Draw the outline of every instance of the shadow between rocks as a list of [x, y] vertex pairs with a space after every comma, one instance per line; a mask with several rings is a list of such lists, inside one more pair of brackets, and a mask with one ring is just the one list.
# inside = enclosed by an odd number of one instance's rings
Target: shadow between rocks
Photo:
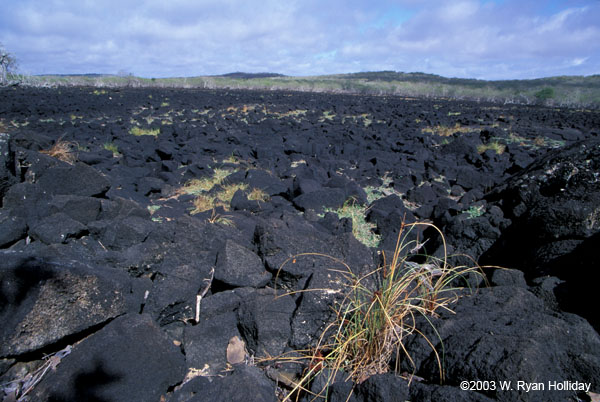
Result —
[[66, 402], [77, 401], [100, 402], [110, 402], [110, 400], [100, 396], [104, 387], [109, 384], [120, 381], [121, 376], [106, 369], [101, 361], [94, 361], [93, 369], [82, 371], [75, 376], [74, 381], [74, 387], [71, 392], [59, 393], [52, 393], [48, 398], [48, 402]]
[[34, 290], [40, 282], [51, 279], [55, 276], [54, 271], [50, 268], [48, 264], [36, 258], [31, 257], [27, 257], [20, 262], [15, 269], [10, 269], [0, 273], [0, 312], [2, 312], [10, 306], [18, 306], [26, 299], [30, 292]]

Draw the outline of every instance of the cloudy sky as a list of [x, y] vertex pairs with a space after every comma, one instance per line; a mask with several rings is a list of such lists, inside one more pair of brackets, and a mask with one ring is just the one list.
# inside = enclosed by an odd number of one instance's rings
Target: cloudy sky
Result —
[[0, 0], [0, 43], [18, 59], [21, 72], [32, 74], [65, 73], [115, 73], [123, 71], [146, 77], [189, 76], [220, 74], [237, 71], [254, 72], [276, 72], [288, 75], [305, 75], [386, 70], [433, 73], [445, 76], [487, 79], [518, 79], [565, 75], [583, 75], [600, 74], [600, 0], [259, 0]]

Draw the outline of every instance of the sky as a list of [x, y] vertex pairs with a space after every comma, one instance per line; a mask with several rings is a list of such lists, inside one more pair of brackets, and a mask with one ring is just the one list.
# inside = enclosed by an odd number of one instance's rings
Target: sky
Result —
[[102, 73], [106, 74], [127, 73], [149, 78], [215, 75], [233, 72], [271, 72], [299, 76], [385, 70], [428, 73], [451, 77], [486, 79], [526, 79], [562, 75], [600, 75], [600, 0], [259, 0], [0, 0], [0, 43], [17, 58], [20, 73], [32, 74]]

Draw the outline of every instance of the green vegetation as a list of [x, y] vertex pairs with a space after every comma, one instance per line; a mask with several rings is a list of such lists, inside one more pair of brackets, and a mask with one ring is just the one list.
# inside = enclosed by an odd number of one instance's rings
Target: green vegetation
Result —
[[508, 137], [492, 137], [492, 143], [497, 143], [501, 145], [506, 144], [517, 144], [520, 146], [536, 149], [541, 148], [558, 148], [562, 147], [567, 143], [563, 140], [557, 140], [548, 138], [543, 136], [539, 136], [532, 139], [521, 136], [515, 133], [510, 133]]
[[120, 154], [117, 145], [111, 142], [107, 142], [103, 144], [103, 148], [113, 153], [113, 156], [116, 157]]
[[151, 205], [147, 207], [147, 208], [151, 215], [153, 215], [157, 210], [161, 208], [161, 206], [159, 205]]
[[154, 129], [147, 128], [143, 128], [136, 126], [135, 126], [130, 129], [129, 133], [135, 136], [140, 136], [144, 135], [157, 136], [160, 134], [160, 129], [156, 128]]
[[501, 154], [505, 151], [506, 147], [506, 145], [501, 143], [497, 141], [495, 141], [485, 144], [481, 144], [477, 146], [477, 150], [480, 155], [488, 150], [492, 150], [497, 154]]
[[379, 187], [371, 186], [366, 186], [364, 189], [367, 195], [367, 200], [369, 204], [370, 204], [376, 200], [384, 197], [391, 194], [396, 194], [400, 197], [400, 194], [389, 186], [392, 182], [392, 177], [387, 176], [387, 172], [382, 179], [382, 183]]
[[198, 195], [205, 192], [209, 192], [212, 188], [218, 185], [222, 184], [226, 177], [233, 173], [231, 170], [225, 169], [220, 169], [218, 168], [213, 170], [213, 175], [209, 177], [206, 177], [198, 179], [193, 179], [184, 184], [184, 186], [176, 191], [176, 195], [189, 194]]
[[352, 221], [352, 231], [355, 238], [368, 247], [377, 247], [381, 239], [381, 237], [372, 231], [377, 225], [365, 221], [365, 215], [368, 208], [358, 204], [351, 200], [345, 203], [341, 208], [335, 210], [328, 208], [324, 209], [325, 212], [332, 212], [336, 214], [341, 218], [350, 218]]
[[334, 113], [331, 111], [324, 111], [322, 115], [319, 119], [319, 122], [329, 121], [333, 121], [333, 120], [335, 117], [335, 113]]
[[[335, 318], [322, 332], [316, 347], [306, 355], [296, 351], [290, 355], [272, 359], [276, 361], [306, 362], [307, 367], [300, 380], [293, 381], [294, 389], [283, 400], [289, 400], [302, 391], [306, 391], [310, 382], [318, 375], [326, 376], [324, 388], [313, 395], [315, 399], [325, 397], [327, 390], [338, 374], [344, 375], [344, 379], [351, 379], [356, 383], [361, 383], [371, 376], [386, 373], [392, 369], [398, 372], [401, 360], [407, 360], [415, 368], [415, 364], [402, 343], [408, 335], [425, 336], [416, 326], [416, 316], [423, 316], [433, 326], [428, 317], [435, 316], [437, 310], [450, 310], [450, 305], [457, 300], [455, 282], [466, 275], [473, 273], [480, 274], [479, 267], [451, 266], [447, 260], [445, 240], [440, 230], [432, 224], [426, 223], [403, 224], [400, 228], [396, 246], [390, 262], [384, 258], [383, 265], [366, 274], [360, 276], [353, 272], [347, 264], [333, 257], [324, 254], [308, 253], [293, 256], [281, 266], [303, 257], [325, 257], [345, 267], [331, 271], [342, 276], [344, 296], [335, 306]], [[434, 228], [440, 235], [444, 246], [444, 255], [441, 259], [421, 254], [419, 263], [410, 261], [424, 245], [417, 240], [408, 242], [409, 233], [418, 226]], [[443, 357], [434, 349], [440, 376], [443, 380]], [[336, 293], [340, 290], [329, 289], [309, 290], [307, 291]], [[391, 368], [390, 363], [395, 358], [396, 366]], [[428, 344], [432, 345], [431, 340], [425, 338]]]
[[447, 78], [431, 74], [385, 71], [335, 75], [292, 77], [276, 75], [238, 75], [151, 79], [129, 76], [95, 75], [63, 76], [20, 76], [8, 74], [8, 80], [19, 80], [23, 85], [42, 86], [88, 86], [104, 88], [121, 87], [137, 87], [180, 88], [286, 90], [339, 93], [386, 95], [435, 98], [467, 99], [496, 102], [524, 104], [540, 104], [563, 107], [600, 107], [600, 75], [584, 76], [564, 76], [527, 80], [514, 80], [488, 81], [468, 79]]
[[538, 100], [543, 102], [548, 100], [554, 98], [555, 94], [555, 92], [553, 88], [549, 87], [547, 87], [535, 93], [534, 95]]
[[455, 125], [451, 127], [442, 125], [438, 125], [433, 127], [426, 127], [422, 129], [422, 133], [429, 133], [434, 134], [445, 137], [453, 135], [455, 133], [463, 133], [477, 130], [475, 128], [466, 126], [466, 127], [461, 126], [458, 122]]
[[258, 188], [253, 188], [248, 195], [248, 199], [251, 200], [255, 201], [264, 202], [268, 201], [270, 198], [268, 194], [262, 190]]
[[469, 207], [466, 211], [463, 211], [468, 214], [468, 219], [473, 219], [482, 216], [485, 212], [485, 207], [482, 205], [478, 206], [473, 206]]
[[246, 190], [248, 186], [247, 184], [240, 183], [234, 184], [221, 185], [222, 189], [215, 194], [214, 195], [201, 193], [194, 199], [194, 208], [191, 212], [191, 214], [196, 214], [220, 207], [226, 210], [228, 210], [234, 194], [239, 190]]
[[214, 208], [213, 207], [211, 217], [207, 219], [207, 223], [208, 222], [212, 224], [220, 224], [226, 226], [235, 226], [233, 221], [229, 215], [223, 215], [216, 213], [216, 209]]
[[[221, 207], [227, 211], [234, 194], [239, 190], [246, 190], [249, 186], [244, 183], [228, 184], [225, 179], [231, 174], [235, 172], [227, 169], [220, 169], [216, 168], [213, 172], [212, 176], [191, 180], [186, 183], [180, 188], [176, 190], [173, 196], [176, 198], [185, 194], [195, 195], [196, 197], [193, 202], [194, 207], [190, 214], [196, 214], [214, 209], [217, 207]], [[253, 190], [254, 196], [260, 196], [260, 190]]]

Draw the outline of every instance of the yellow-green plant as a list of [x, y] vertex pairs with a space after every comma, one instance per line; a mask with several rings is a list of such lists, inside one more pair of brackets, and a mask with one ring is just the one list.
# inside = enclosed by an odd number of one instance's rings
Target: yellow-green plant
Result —
[[228, 207], [235, 193], [239, 190], [246, 190], [248, 187], [248, 185], [244, 183], [237, 183], [235, 184], [230, 184], [222, 186], [222, 190], [216, 193], [216, 197], [220, 202], [223, 206]]
[[270, 198], [268, 194], [264, 191], [261, 189], [257, 188], [253, 188], [249, 193], [248, 195], [248, 199], [251, 200], [255, 201], [264, 202], [268, 201]]
[[[207, 211], [219, 206], [227, 209], [236, 191], [241, 190], [246, 190], [248, 185], [244, 183], [226, 184], [225, 179], [233, 172], [227, 169], [215, 169], [212, 176], [198, 179], [193, 179], [189, 181], [182, 187], [175, 191], [174, 197], [186, 194], [197, 195], [193, 202], [194, 207], [190, 214], [195, 214]], [[219, 191], [210, 191], [216, 188]]]
[[367, 195], [367, 200], [369, 204], [379, 199], [391, 194], [395, 194], [401, 197], [401, 193], [398, 192], [391, 187], [390, 186], [393, 180], [386, 174], [382, 178], [382, 183], [379, 187], [371, 186], [366, 186], [364, 189]]
[[[298, 396], [300, 391], [309, 392], [309, 382], [322, 371], [327, 376], [325, 388], [313, 394], [314, 398], [325, 398], [326, 389], [340, 373], [345, 373], [345, 379], [360, 383], [373, 375], [399, 370], [402, 359], [406, 359], [416, 369], [414, 362], [402, 343], [408, 335], [423, 336], [436, 355], [441, 380], [443, 377], [442, 358], [431, 342], [416, 326], [416, 316], [422, 316], [433, 326], [428, 317], [435, 316], [438, 309], [450, 310], [450, 304], [457, 300], [458, 289], [452, 285], [460, 277], [473, 272], [480, 273], [480, 267], [452, 266], [448, 263], [444, 236], [437, 227], [430, 223], [419, 222], [410, 224], [402, 223], [391, 260], [384, 259], [383, 265], [362, 276], [355, 274], [346, 263], [327, 255], [316, 253], [307, 253], [294, 256], [282, 264], [282, 268], [286, 264], [304, 256], [322, 256], [341, 264], [343, 269], [331, 270], [341, 276], [347, 290], [342, 300], [335, 305], [335, 319], [323, 330], [315, 348], [299, 358], [297, 350], [291, 358], [282, 355], [279, 360], [296, 362], [303, 360], [308, 363], [302, 377], [293, 382], [293, 387], [285, 400], [289, 400], [294, 395]], [[440, 258], [421, 256], [426, 259], [419, 263], [410, 260], [424, 245], [418, 240], [407, 241], [409, 234], [417, 226], [434, 228], [442, 238], [444, 256]], [[311, 290], [304, 291], [336, 292], [328, 289]], [[395, 356], [396, 367], [390, 367]]]
[[207, 219], [207, 223], [208, 222], [212, 224], [220, 224], [226, 226], [234, 226], [234, 222], [233, 221], [229, 215], [222, 215], [216, 212], [216, 208], [212, 209], [211, 217]]
[[343, 206], [337, 209], [325, 208], [324, 211], [336, 213], [341, 218], [350, 218], [352, 221], [352, 231], [355, 238], [368, 247], [376, 247], [382, 238], [372, 230], [376, 228], [376, 225], [365, 220], [365, 215], [368, 209], [366, 206], [363, 206], [355, 202], [352, 199], [345, 202]]
[[457, 132], [462, 133], [470, 132], [471, 131], [475, 131], [476, 129], [472, 127], [464, 127], [457, 123], [453, 127], [449, 126], [439, 125], [432, 127], [426, 127], [421, 130], [424, 134], [426, 132], [442, 136], [450, 136]]
[[135, 126], [130, 129], [129, 133], [135, 136], [144, 136], [142, 135], [158, 136], [161, 130], [157, 128], [153, 129], [145, 128], [141, 128], [137, 126]]
[[488, 150], [492, 150], [497, 154], [501, 154], [505, 151], [506, 147], [506, 145], [501, 143], [497, 141], [495, 141], [485, 144], [481, 144], [477, 146], [477, 150], [480, 155]]
[[210, 197], [206, 195], [201, 194], [197, 195], [193, 202], [194, 208], [190, 213], [193, 215], [199, 213], [207, 211], [215, 208], [215, 201], [214, 197]]
[[213, 170], [213, 175], [209, 177], [205, 177], [197, 179], [192, 179], [185, 183], [183, 187], [179, 188], [176, 192], [176, 195], [191, 194], [196, 195], [209, 191], [214, 187], [223, 183], [224, 179], [232, 173], [232, 171], [227, 169], [220, 169], [218, 168]]
[[119, 155], [119, 153], [118, 146], [115, 144], [111, 142], [107, 142], [103, 144], [103, 148], [113, 153], [113, 157], [115, 157]]

